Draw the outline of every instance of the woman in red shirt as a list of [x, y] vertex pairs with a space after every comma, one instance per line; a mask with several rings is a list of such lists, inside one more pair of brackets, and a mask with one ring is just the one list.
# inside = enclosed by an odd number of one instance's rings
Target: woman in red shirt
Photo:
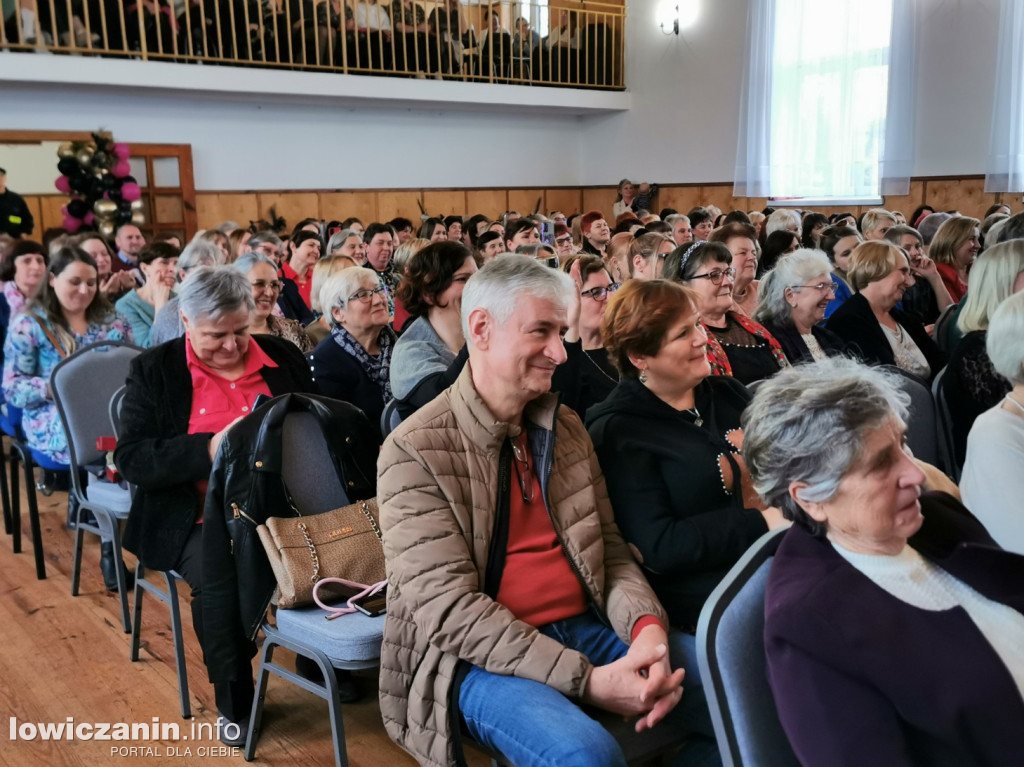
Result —
[[931, 243], [928, 254], [935, 262], [944, 284], [954, 302], [959, 303], [967, 292], [968, 271], [981, 249], [979, 234], [979, 219], [961, 216], [948, 219], [938, 229]]

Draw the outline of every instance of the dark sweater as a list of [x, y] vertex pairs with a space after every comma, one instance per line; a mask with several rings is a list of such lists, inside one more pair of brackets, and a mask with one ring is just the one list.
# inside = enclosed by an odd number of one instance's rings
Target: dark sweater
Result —
[[966, 457], [967, 438], [975, 419], [983, 413], [998, 404], [1012, 388], [1010, 382], [995, 371], [986, 349], [987, 332], [978, 330], [968, 333], [961, 339], [952, 352], [947, 372], [942, 381], [942, 385], [951, 416], [954, 448], [958, 465], [962, 466]]
[[336, 342], [333, 336], [327, 336], [308, 356], [311, 372], [320, 391], [323, 395], [348, 402], [361, 409], [377, 431], [379, 440], [380, 417], [385, 404], [383, 391], [379, 385], [373, 381], [359, 362]]
[[761, 513], [756, 509], [749, 474], [736, 446], [742, 444], [741, 414], [751, 397], [746, 388], [731, 377], [709, 377], [695, 389], [695, 403], [704, 425], [697, 427], [691, 414], [674, 410], [635, 379], [624, 379], [603, 402], [591, 408], [587, 415], [588, 428], [602, 467], [617, 522], [626, 540], [636, 549], [651, 584], [675, 626], [692, 629], [709, 594], [752, 542], [768, 529]]
[[609, 374], [607, 354], [604, 349], [587, 352], [582, 349], [582, 342], [564, 343], [567, 354], [567, 360], [557, 367], [552, 379], [551, 391], [561, 394], [561, 403], [571, 408], [583, 419], [589, 408], [605, 399], [618, 383], [618, 376]]
[[[779, 323], [769, 321], [762, 324], [778, 340], [789, 362], [793, 365], [815, 361], [799, 332], [793, 324], [783, 325]], [[842, 339], [821, 325], [815, 325], [810, 332], [827, 356], [841, 356], [844, 351], [844, 344]]]
[[[895, 365], [895, 357], [885, 333], [876, 318], [867, 299], [857, 292], [835, 311], [826, 323], [826, 328], [844, 340], [847, 350], [870, 365]], [[929, 381], [946, 365], [946, 357], [921, 325], [899, 310], [893, 309], [890, 314], [907, 332], [924, 355], [931, 369]]]

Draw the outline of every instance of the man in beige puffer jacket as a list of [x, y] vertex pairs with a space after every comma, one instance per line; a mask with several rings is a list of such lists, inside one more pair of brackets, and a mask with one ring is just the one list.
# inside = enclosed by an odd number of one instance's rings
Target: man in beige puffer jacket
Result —
[[462, 298], [462, 318], [471, 359], [456, 383], [398, 427], [385, 443], [379, 461], [378, 493], [389, 582], [388, 613], [381, 659], [380, 706], [389, 735], [425, 765], [461, 764], [460, 713], [471, 736], [518, 764], [625, 765], [617, 742], [577, 706], [585, 703], [637, 719], [637, 731], [653, 727], [680, 701], [683, 671], [669, 668], [665, 614], [617, 530], [593, 447], [578, 417], [548, 393], [553, 369], [566, 357], [562, 341], [571, 308], [578, 312], [578, 288], [569, 277], [522, 256], [502, 256], [491, 261], [469, 280]]

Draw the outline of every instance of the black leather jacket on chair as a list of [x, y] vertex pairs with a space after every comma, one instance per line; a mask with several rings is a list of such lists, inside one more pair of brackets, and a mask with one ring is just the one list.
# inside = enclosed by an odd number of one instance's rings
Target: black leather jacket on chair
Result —
[[252, 673], [237, 641], [239, 625], [248, 639], [254, 639], [268, 608], [276, 581], [255, 527], [270, 517], [291, 515], [289, 496], [281, 477], [283, 424], [288, 413], [307, 412], [314, 416], [327, 443], [331, 461], [352, 501], [374, 497], [376, 489], [377, 430], [359, 409], [348, 403], [315, 395], [289, 394], [274, 399], [235, 426], [223, 439], [211, 473], [203, 522], [203, 618], [206, 636], [206, 660], [211, 682], [231, 681], [240, 672]]

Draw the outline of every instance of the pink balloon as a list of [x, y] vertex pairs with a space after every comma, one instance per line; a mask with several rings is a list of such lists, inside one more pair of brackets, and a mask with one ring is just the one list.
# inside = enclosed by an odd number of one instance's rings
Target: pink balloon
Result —
[[62, 193], [69, 194], [71, 190], [69, 179], [67, 176], [62, 175], [56, 179], [55, 184], [56, 189]]
[[115, 143], [110, 147], [110, 152], [119, 160], [126, 160], [130, 155], [130, 149], [127, 144], [119, 143]]
[[62, 228], [69, 233], [74, 233], [78, 231], [82, 225], [83, 221], [69, 215], [64, 215]]
[[121, 185], [121, 191], [122, 199], [126, 201], [131, 202], [141, 199], [141, 190], [138, 183], [128, 182]]
[[94, 223], [95, 219], [94, 213], [90, 211], [84, 216], [83, 221], [84, 225], [90, 226]]
[[122, 178], [131, 175], [131, 168], [127, 159], [121, 159], [116, 163], [111, 171], [112, 175], [118, 178]]

